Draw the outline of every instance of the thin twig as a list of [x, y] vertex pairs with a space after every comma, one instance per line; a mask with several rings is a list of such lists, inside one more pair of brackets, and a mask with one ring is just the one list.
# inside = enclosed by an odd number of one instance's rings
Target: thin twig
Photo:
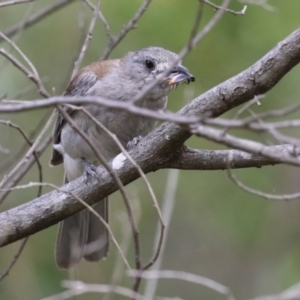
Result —
[[0, 8], [5, 6], [9, 6], [17, 4], [21, 4], [25, 3], [32, 2], [35, 0], [11, 0], [4, 2], [0, 3]]
[[282, 292], [278, 294], [262, 296], [259, 296], [248, 300], [299, 300], [300, 298], [300, 284], [299, 282], [288, 288]]
[[230, 165], [230, 158], [227, 159], [227, 164], [228, 166], [226, 170], [227, 172], [228, 177], [231, 179], [234, 184], [243, 190], [251, 194], [264, 198], [268, 200], [286, 201], [289, 200], [295, 200], [300, 198], [300, 193], [288, 194], [284, 194], [280, 195], [276, 194], [271, 194], [260, 191], [256, 189], [251, 188], [242, 183], [242, 182], [238, 180], [231, 170]]
[[[48, 97], [50, 96], [48, 92], [45, 89], [43, 85], [37, 70], [34, 65], [21, 49], [10, 39], [6, 36], [0, 31], [0, 37], [1, 37], [13, 47], [20, 55], [26, 63], [27, 63], [31, 70], [31, 72], [26, 69], [27, 68], [23, 66], [20, 70], [27, 71], [25, 74], [26, 75], [35, 82], [39, 90], [41, 95], [47, 98]], [[3, 48], [2, 51], [6, 51]], [[17, 61], [16, 59], [13, 60]], [[10, 57], [12, 57], [11, 54]], [[13, 62], [12, 59], [11, 62]]]
[[223, 136], [222, 131], [214, 129], [210, 127], [202, 125], [198, 125], [192, 129], [191, 127], [191, 132], [198, 136], [204, 137], [210, 140], [238, 149], [252, 153], [258, 154], [268, 158], [279, 162], [286, 163], [291, 165], [300, 166], [300, 160], [296, 157], [296, 153], [283, 153], [275, 150], [271, 150], [269, 147], [257, 142], [252, 141], [239, 138], [233, 136], [228, 134], [224, 135]]
[[[171, 220], [173, 213], [175, 202], [177, 188], [178, 186], [179, 170], [169, 170], [167, 178], [167, 182], [165, 190], [164, 195], [162, 206], [162, 213], [166, 227], [164, 235], [164, 239], [162, 241], [160, 240], [161, 232], [160, 224], [157, 225], [154, 245], [154, 252], [158, 252], [160, 255], [157, 259], [153, 267], [153, 270], [160, 270], [162, 262], [168, 234], [168, 230]], [[153, 280], [147, 280], [146, 283], [145, 290], [144, 294], [147, 299], [153, 299], [156, 294], [156, 290], [158, 282], [158, 278]], [[155, 248], [160, 248], [160, 251], [155, 250]], [[155, 246], [159, 244], [161, 246]], [[145, 266], [143, 270], [146, 270]]]
[[[31, 92], [36, 90], [36, 85], [35, 85], [31, 83], [25, 87], [24, 88], [17, 91], [13, 94], [8, 96], [10, 97], [8, 98], [15, 99], [21, 99], [25, 97], [25, 96]], [[41, 79], [41, 80], [43, 83], [44, 84], [49, 82], [49, 78], [46, 76]]]
[[[2, 202], [9, 192], [9, 189], [17, 184], [25, 175], [35, 162], [35, 159], [32, 155], [26, 162], [24, 158], [20, 161], [23, 162], [21, 161], [25, 162], [21, 164], [18, 163], [18, 168], [14, 169], [18, 171], [13, 172], [15, 173], [10, 172], [11, 176], [12, 174], [14, 175], [10, 177], [10, 180], [6, 180], [4, 185], [3, 186], [8, 190], [1, 193], [0, 194], [0, 202]], [[48, 146], [52, 140], [52, 136], [49, 136], [41, 145], [36, 151], [37, 155], [41, 156]]]
[[256, 133], [265, 132], [269, 133], [277, 142], [275, 143], [287, 143], [296, 146], [300, 145], [300, 141], [298, 138], [294, 138], [283, 134], [278, 131], [277, 128], [296, 127], [300, 127], [300, 120], [283, 121], [283, 122], [264, 123], [263, 120], [258, 120], [258, 123], [250, 123], [246, 122], [246, 123], [242, 120], [226, 120], [221, 118], [219, 119], [206, 119], [201, 122], [204, 124], [215, 125], [219, 126], [223, 126], [226, 128], [222, 131], [223, 137], [230, 128], [244, 128], [252, 131]]
[[[29, 101], [23, 100], [3, 100], [2, 103], [7, 103], [5, 104], [0, 104], [0, 113], [10, 113], [23, 112], [28, 110], [32, 110], [42, 108], [52, 107], [57, 105], [70, 104], [75, 105], [88, 104], [92, 104], [103, 105], [107, 107], [114, 108], [130, 112], [132, 114], [146, 117], [157, 120], [174, 122], [174, 123], [183, 125], [196, 123], [201, 119], [197, 117], [193, 116], [187, 117], [174, 113], [163, 111], [156, 111], [134, 105], [134, 103], [114, 100], [108, 99], [101, 97], [89, 96], [81, 97], [61, 96], [57, 96], [46, 99]], [[13, 103], [11, 104], [6, 104], [8, 103]], [[1, 54], [1, 48], [0, 51]]]
[[135, 28], [136, 24], [138, 21], [146, 11], [152, 0], [144, 0], [144, 2], [134, 15], [130, 21], [124, 26], [117, 37], [112, 40], [110, 40], [107, 46], [99, 60], [101, 61], [102, 60], [107, 59], [113, 50], [123, 39], [128, 33], [130, 31]]
[[25, 159], [28, 159], [30, 155], [31, 156], [33, 152], [41, 141], [42, 139], [46, 134], [50, 127], [53, 123], [55, 119], [56, 116], [55, 111], [53, 111], [48, 120], [46, 124], [42, 129], [39, 135], [34, 142], [31, 148], [28, 152], [25, 157]]
[[255, 5], [260, 6], [264, 9], [268, 11], [273, 12], [277, 11], [277, 9], [269, 4], [268, 0], [237, 0], [241, 3], [245, 3], [251, 5]]
[[[41, 141], [44, 136], [52, 123], [55, 116], [53, 112], [46, 124], [39, 135], [38, 136], [25, 155], [16, 165], [10, 172], [10, 173], [5, 176], [0, 184], [0, 188], [7, 187], [7, 185], [12, 185], [14, 181], [16, 175], [18, 179], [17, 173], [18, 174], [20, 174], [20, 169], [25, 165], [26, 165], [29, 160], [31, 155], [35, 152], [37, 156], [37, 153], [36, 148]], [[0, 193], [0, 203], [3, 202], [4, 198], [8, 195], [7, 191], [6, 193]]]
[[[17, 252], [13, 258], [11, 262], [7, 268], [0, 276], [0, 281], [6, 277], [15, 264], [22, 253], [29, 238], [30, 237], [26, 237], [21, 243], [21, 244]], [[8, 121], [4, 121], [4, 125], [5, 124], [14, 128], [18, 130], [29, 145], [30, 146], [32, 146], [30, 141], [29, 139], [24, 132], [20, 127]], [[39, 183], [42, 184], [43, 180], [42, 172], [42, 168], [37, 154], [34, 150], [33, 155], [34, 157], [38, 166], [39, 174]], [[37, 197], [40, 197], [42, 192], [42, 185], [38, 185], [38, 190]]]
[[[104, 27], [106, 35], [108, 39], [108, 42], [109, 44], [114, 42], [114, 41], [109, 24], [108, 23], [101, 11], [99, 8], [98, 13], [98, 17], [102, 23]], [[88, 0], [83, 0], [93, 11], [95, 10], [95, 6]]]
[[[145, 271], [142, 275], [143, 278], [152, 279], [162, 279], [160, 278], [169, 279], [175, 279], [189, 282], [204, 286], [221, 294], [225, 296], [227, 300], [235, 300], [235, 299], [231, 291], [228, 287], [221, 284], [211, 279], [205, 277], [190, 273], [181, 271], [165, 270], [160, 270], [162, 271], [155, 270], [157, 271]], [[134, 276], [138, 275], [136, 271], [134, 270], [133, 270], [129, 272], [129, 276]]]
[[[32, 150], [31, 154], [35, 159], [38, 169], [39, 178], [39, 182], [43, 182], [43, 177], [42, 166], [40, 162], [37, 154], [35, 149], [32, 144], [32, 143], [25, 133], [21, 127], [15, 124], [10, 121], [0, 120], [0, 124], [3, 124], [13, 128], [17, 130], [21, 135]], [[39, 187], [38, 194], [39, 196], [41, 193], [41, 187]], [[25, 160], [28, 160], [29, 156], [30, 155], [26, 156], [25, 155]], [[9, 178], [12, 176], [10, 175], [9, 175], [4, 176]], [[0, 183], [0, 187], [3, 186], [1, 181]], [[1, 204], [1, 200], [0, 202]]]
[[[266, 130], [269, 134], [275, 138], [277, 142], [282, 143], [289, 143], [295, 145], [300, 145], [300, 140], [296, 138], [290, 137], [286, 135], [280, 133], [276, 128], [269, 126]], [[257, 120], [259, 124], [257, 125], [262, 125], [263, 127], [264, 123], [263, 120], [257, 119], [259, 120]], [[253, 111], [249, 109], [249, 111], [254, 118], [256, 115]]]
[[255, 132], [260, 132], [262, 131], [267, 132], [276, 139], [277, 142], [298, 145], [300, 144], [300, 140], [296, 138], [291, 137], [282, 134], [276, 129], [281, 128], [292, 127], [296, 127], [300, 126], [300, 120], [295, 120], [278, 122], [266, 123], [261, 119], [260, 119], [258, 115], [248, 108], [247, 108], [255, 122], [249, 122], [249, 118], [240, 120], [224, 119], [218, 118], [220, 119], [215, 119], [207, 118], [202, 120], [203, 124], [215, 125], [225, 127], [223, 130], [223, 136], [231, 128], [243, 128], [251, 130]]
[[274, 129], [292, 128], [300, 126], [300, 119], [290, 120], [281, 121], [275, 122], [259, 122], [259, 123], [254, 121], [250, 122], [248, 120], [244, 119], [237, 120], [231, 119], [225, 119], [221, 118], [215, 119], [207, 118], [200, 121], [204, 124], [218, 126], [222, 127], [226, 127], [226, 132], [223, 129], [223, 134], [228, 131], [228, 129], [237, 128], [241, 128], [250, 129], [254, 131], [267, 131], [273, 128]]
[[[25, 142], [15, 154], [7, 159], [0, 167], [0, 173], [6, 172], [11, 165], [18, 161], [19, 161], [20, 157], [23, 155], [27, 148], [27, 143], [25, 140]], [[45, 122], [45, 120], [48, 120], [49, 116], [49, 111], [48, 111], [44, 114], [43, 114], [40, 120], [34, 130], [28, 135], [28, 139], [31, 141], [39, 130], [42, 128]]]
[[85, 40], [78, 58], [74, 65], [74, 68], [71, 76], [71, 80], [76, 75], [78, 71], [85, 54], [87, 50], [89, 44], [92, 38], [95, 25], [99, 8], [100, 6], [100, 0], [98, 0], [97, 5], [94, 7], [94, 11], [90, 24]]
[[5, 271], [4, 270], [0, 276], [0, 281], [2, 281], [5, 277], [9, 275], [9, 273], [17, 261], [21, 254], [29, 238], [30, 237], [26, 237], [26, 238], [22, 240], [21, 244], [17, 252], [8, 266]]
[[221, 18], [225, 12], [226, 8], [227, 8], [231, 1], [232, 0], [224, 0], [221, 6], [222, 8], [217, 11], [211, 19], [199, 33], [189, 42], [187, 46], [183, 47], [184, 48], [180, 51], [179, 56], [182, 58], [186, 56], [204, 37], [208, 34]]
[[238, 11], [233, 10], [219, 6], [207, 0], [199, 0], [204, 3], [205, 3], [210, 6], [214, 8], [216, 10], [224, 10], [226, 12], [230, 13], [234, 15], [245, 15], [247, 8], [247, 6], [245, 5], [242, 10]]
[[257, 114], [254, 116], [250, 116], [244, 119], [243, 118], [243, 122], [248, 123], [255, 121], [258, 119], [265, 119], [269, 118], [286, 116], [290, 114], [294, 113], [300, 109], [300, 104], [299, 102], [289, 106], [281, 108], [282, 109], [272, 110], [268, 111]]
[[120, 286], [114, 286], [102, 284], [90, 284], [84, 283], [80, 281], [63, 281], [62, 286], [68, 290], [58, 294], [48, 297], [40, 299], [43, 300], [62, 300], [69, 299], [75, 296], [93, 292], [96, 293], [104, 293], [104, 294], [113, 292], [113, 293], [137, 300], [148, 300], [142, 295], [138, 293], [134, 292], [130, 289]]
[[47, 98], [51, 96], [50, 95], [45, 89], [39, 77], [38, 78], [32, 73], [22, 64], [14, 57], [10, 54], [4, 49], [0, 49], [0, 54], [1, 54], [5, 57], [16, 67], [22, 72], [37, 85], [39, 93], [43, 96]]
[[[122, 213], [120, 217], [121, 231], [122, 240], [120, 244], [120, 246], [124, 253], [125, 254], [128, 252], [130, 244], [132, 233], [130, 226], [123, 226], [124, 222], [126, 222], [128, 217], [126, 213]], [[110, 282], [111, 286], [115, 286], [119, 284], [121, 282], [124, 272], [124, 266], [120, 257], [121, 256], [118, 256], [112, 269], [113, 271]], [[113, 298], [113, 290], [103, 295], [103, 296], [102, 300], [109, 300]], [[138, 224], [140, 219], [141, 214], [139, 212], [138, 216], [135, 209], [135, 216]], [[136, 203], [139, 204], [139, 199], [137, 199]]]
[[[259, 99], [263, 98], [265, 96], [263, 95], [258, 95], [260, 96], [255, 96], [253, 99], [246, 103], [239, 109], [238, 109], [236, 113], [233, 117], [232, 120], [235, 120], [239, 118], [245, 111], [249, 110], [249, 106], [250, 108], [253, 104], [258, 103]], [[224, 129], [224, 135], [227, 131], [228, 129], [226, 126]]]
[[[3, 32], [7, 37], [10, 37], [15, 34], [19, 32], [20, 28], [24, 28], [25, 29], [33, 25], [41, 20], [44, 20], [45, 17], [53, 13], [67, 5], [73, 2], [73, 0], [61, 0], [57, 2], [44, 9], [41, 10], [37, 13], [28, 18], [25, 22], [23, 21], [11, 27]], [[1, 38], [0, 38], [0, 43], [5, 40]]]
[[[15, 35], [14, 41], [16, 44], [16, 41], [20, 38], [23, 28], [23, 26], [29, 16], [32, 12], [35, 5], [35, 4], [33, 1], [28, 7], [28, 8], [25, 12], [21, 22], [19, 24], [20, 26], [18, 30]], [[0, 65], [0, 70], [4, 68], [9, 62], [8, 60], [3, 60], [3, 61]], [[4, 38], [0, 36], [0, 41], [5, 41], [5, 39], [2, 39]], [[9, 49], [5, 49], [9, 52], [10, 52], [12, 47], [7, 48]]]
[[193, 26], [191, 30], [190, 37], [189, 39], [186, 47], [190, 50], [192, 50], [193, 46], [192, 47], [192, 42], [194, 38], [197, 34], [198, 29], [200, 25], [201, 19], [202, 21], [203, 11], [204, 5], [202, 1], [199, 1], [198, 10], [196, 14], [196, 17]]

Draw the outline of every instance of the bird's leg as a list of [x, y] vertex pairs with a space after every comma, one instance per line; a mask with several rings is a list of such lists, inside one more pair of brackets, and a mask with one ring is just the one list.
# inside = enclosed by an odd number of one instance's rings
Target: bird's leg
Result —
[[139, 136], [135, 137], [130, 141], [127, 143], [127, 150], [129, 151], [133, 149], [140, 141], [143, 137], [142, 136]]
[[93, 177], [100, 181], [98, 177], [97, 176], [96, 169], [98, 168], [92, 163], [88, 162], [85, 158], [81, 158], [83, 165], [84, 171], [85, 183], [88, 184], [88, 182], [89, 178]]

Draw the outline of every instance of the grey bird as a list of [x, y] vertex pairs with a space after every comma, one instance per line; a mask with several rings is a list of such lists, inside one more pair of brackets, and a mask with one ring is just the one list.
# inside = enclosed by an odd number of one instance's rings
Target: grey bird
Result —
[[[190, 83], [196, 79], [180, 63], [178, 55], [159, 47], [149, 47], [134, 52], [130, 52], [121, 59], [110, 60], [95, 62], [82, 69], [74, 78], [66, 89], [65, 96], [96, 96], [124, 102], [132, 100], [148, 85], [154, 82], [166, 70], [171, 70], [141, 99], [135, 105], [153, 110], [160, 110], [165, 109], [170, 90], [182, 82]], [[63, 269], [67, 269], [77, 265], [83, 257], [89, 261], [97, 261], [107, 256], [109, 243], [109, 235], [106, 228], [97, 217], [86, 209], [61, 221], [56, 243], [55, 254], [57, 266]], [[53, 166], [63, 163], [65, 171], [65, 184], [83, 175], [89, 166], [96, 166], [100, 163], [91, 147], [84, 140], [58, 112], [57, 120], [53, 132], [53, 154], [50, 163]], [[135, 137], [147, 135], [155, 125], [155, 120], [132, 114], [126, 111], [93, 104], [87, 104], [83, 107], [116, 136], [125, 147]], [[81, 130], [87, 134], [104, 157], [108, 161], [120, 153], [120, 149], [108, 134], [106, 133], [82, 111], [67, 109], [67, 113]], [[108, 223], [108, 200], [106, 197], [92, 206], [104, 220]], [[176, 63], [175, 68], [169, 69]]]

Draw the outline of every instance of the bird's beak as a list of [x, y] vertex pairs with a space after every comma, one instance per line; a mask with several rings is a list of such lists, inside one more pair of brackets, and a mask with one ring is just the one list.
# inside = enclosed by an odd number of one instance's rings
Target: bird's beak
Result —
[[174, 68], [171, 72], [167, 78], [168, 78], [168, 81], [169, 85], [177, 85], [182, 82], [185, 82], [189, 84], [190, 82], [194, 82], [195, 81], [195, 77], [189, 73], [188, 69], [181, 65], [178, 65], [174, 67]]

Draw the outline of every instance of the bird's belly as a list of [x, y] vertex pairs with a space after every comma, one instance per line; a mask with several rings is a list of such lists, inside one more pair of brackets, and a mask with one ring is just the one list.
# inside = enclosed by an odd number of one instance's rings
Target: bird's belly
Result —
[[[150, 132], [155, 124], [153, 120], [138, 116], [123, 111], [107, 110], [104, 114], [103, 107], [100, 113], [94, 110], [94, 117], [106, 127], [110, 132], [116, 136], [124, 147], [126, 147], [127, 143], [137, 136], [144, 136]], [[98, 152], [100, 152], [104, 159], [109, 160], [113, 158], [121, 152], [120, 148], [111, 136], [107, 133], [101, 127], [96, 125], [92, 120], [85, 120], [85, 122], [79, 122], [82, 120], [82, 116], [77, 116], [74, 120], [76, 124], [87, 136], [90, 142]], [[82, 136], [78, 133], [67, 123], [62, 130], [61, 139], [61, 143], [65, 152], [73, 159], [83, 158], [95, 164], [100, 164], [99, 160], [94, 150], [85, 140]]]

